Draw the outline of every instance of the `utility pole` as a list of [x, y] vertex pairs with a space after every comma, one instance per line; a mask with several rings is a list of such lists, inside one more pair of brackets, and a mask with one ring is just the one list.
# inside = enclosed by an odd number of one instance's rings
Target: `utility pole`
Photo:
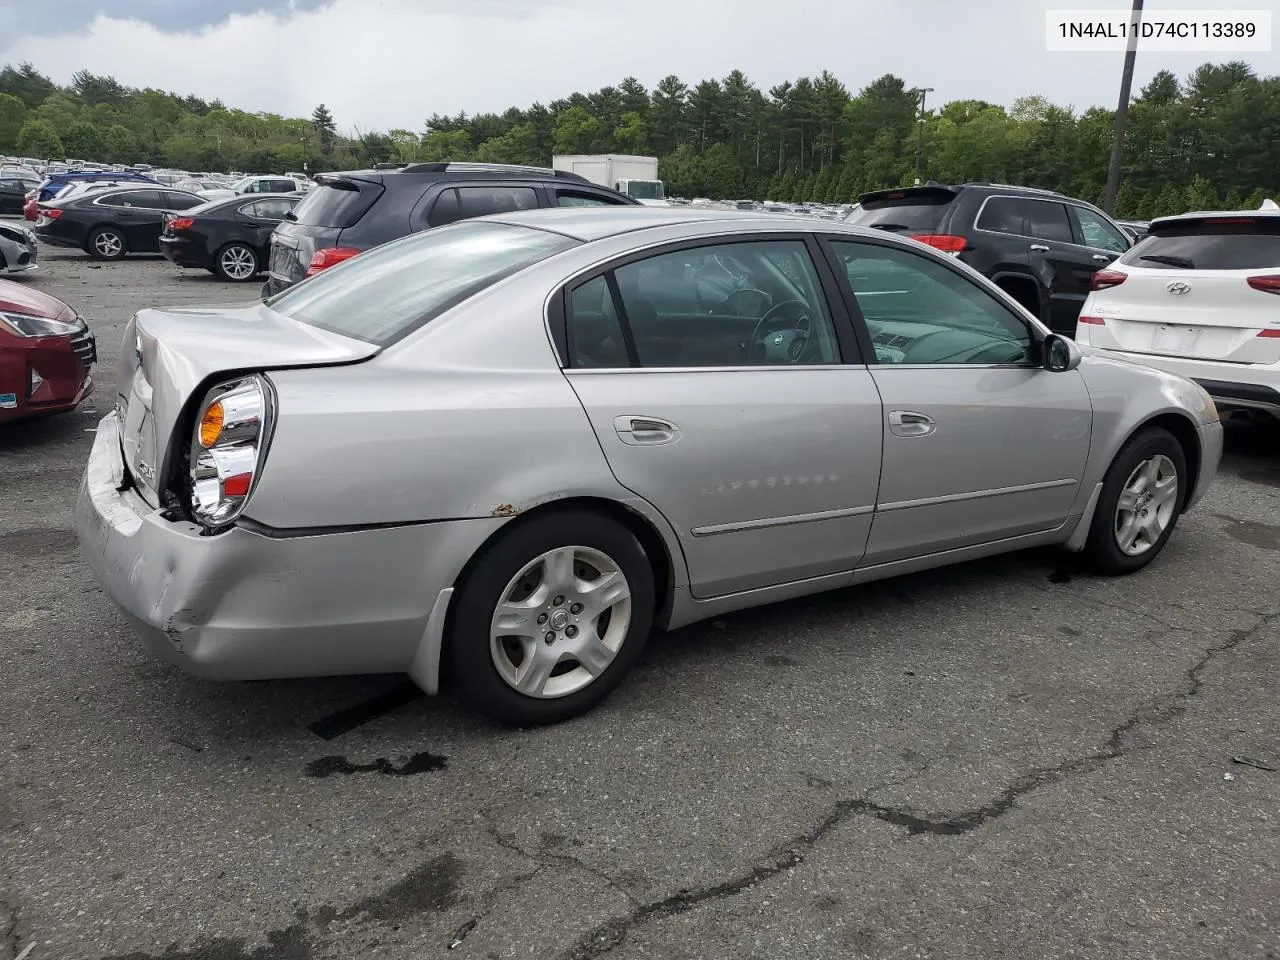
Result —
[[1120, 179], [1123, 144], [1126, 128], [1138, 39], [1138, 27], [1141, 22], [1143, 0], [1133, 0], [1129, 31], [1116, 113], [1111, 154], [1103, 206], [1106, 213], [1113, 214]]
[[921, 88], [917, 91], [920, 95], [920, 104], [915, 176], [915, 185], [921, 185], [924, 167], [924, 132], [926, 123], [925, 102], [928, 93], [933, 92], [935, 88]]

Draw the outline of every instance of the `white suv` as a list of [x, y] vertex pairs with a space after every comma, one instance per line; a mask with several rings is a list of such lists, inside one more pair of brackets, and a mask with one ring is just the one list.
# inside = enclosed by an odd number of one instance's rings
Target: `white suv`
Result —
[[1148, 235], [1107, 269], [1095, 273], [1091, 291], [1080, 313], [1076, 337], [1079, 342], [1198, 381], [1222, 407], [1263, 411], [1280, 418], [1280, 210], [1265, 206], [1262, 210], [1235, 212], [1201, 212], [1157, 219], [1151, 222]]

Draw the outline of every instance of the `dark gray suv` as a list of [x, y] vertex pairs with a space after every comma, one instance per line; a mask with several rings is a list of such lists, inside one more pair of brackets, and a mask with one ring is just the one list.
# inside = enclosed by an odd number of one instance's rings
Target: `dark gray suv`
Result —
[[529, 209], [563, 206], [639, 205], [637, 201], [617, 191], [593, 184], [579, 175], [546, 168], [475, 163], [432, 162], [406, 165], [382, 164], [374, 169], [316, 175], [316, 185], [272, 234], [268, 280], [261, 293], [265, 298], [363, 251], [417, 231], [483, 215]]

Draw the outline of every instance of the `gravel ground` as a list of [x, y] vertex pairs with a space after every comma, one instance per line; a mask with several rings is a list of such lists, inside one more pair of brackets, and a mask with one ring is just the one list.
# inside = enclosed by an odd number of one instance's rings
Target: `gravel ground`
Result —
[[640, 669], [609, 703], [581, 720], [531, 733], [498, 729], [443, 700], [414, 696], [397, 676], [218, 685], [189, 678], [145, 655], [78, 557], [71, 507], [98, 413], [108, 408], [122, 325], [142, 305], [246, 300], [257, 292], [149, 258], [99, 266], [78, 253], [46, 250], [31, 284], [70, 301], [94, 322], [102, 357], [99, 392], [79, 413], [0, 431], [0, 960], [317, 960], [321, 958], [833, 958], [1280, 958], [1280, 771], [1280, 722], [1280, 431], [1232, 425], [1220, 482], [1148, 571], [1120, 581], [1079, 576], [1050, 550], [1009, 556], [735, 615], [655, 638]]

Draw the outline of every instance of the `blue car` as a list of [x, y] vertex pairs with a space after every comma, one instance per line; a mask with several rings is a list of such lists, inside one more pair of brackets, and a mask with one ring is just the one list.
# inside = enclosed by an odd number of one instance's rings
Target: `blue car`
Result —
[[70, 172], [53, 175], [41, 186], [36, 198], [37, 202], [46, 202], [52, 199], [62, 187], [72, 183], [102, 181], [110, 182], [159, 184], [154, 178], [134, 171], [90, 171], [88, 172]]

